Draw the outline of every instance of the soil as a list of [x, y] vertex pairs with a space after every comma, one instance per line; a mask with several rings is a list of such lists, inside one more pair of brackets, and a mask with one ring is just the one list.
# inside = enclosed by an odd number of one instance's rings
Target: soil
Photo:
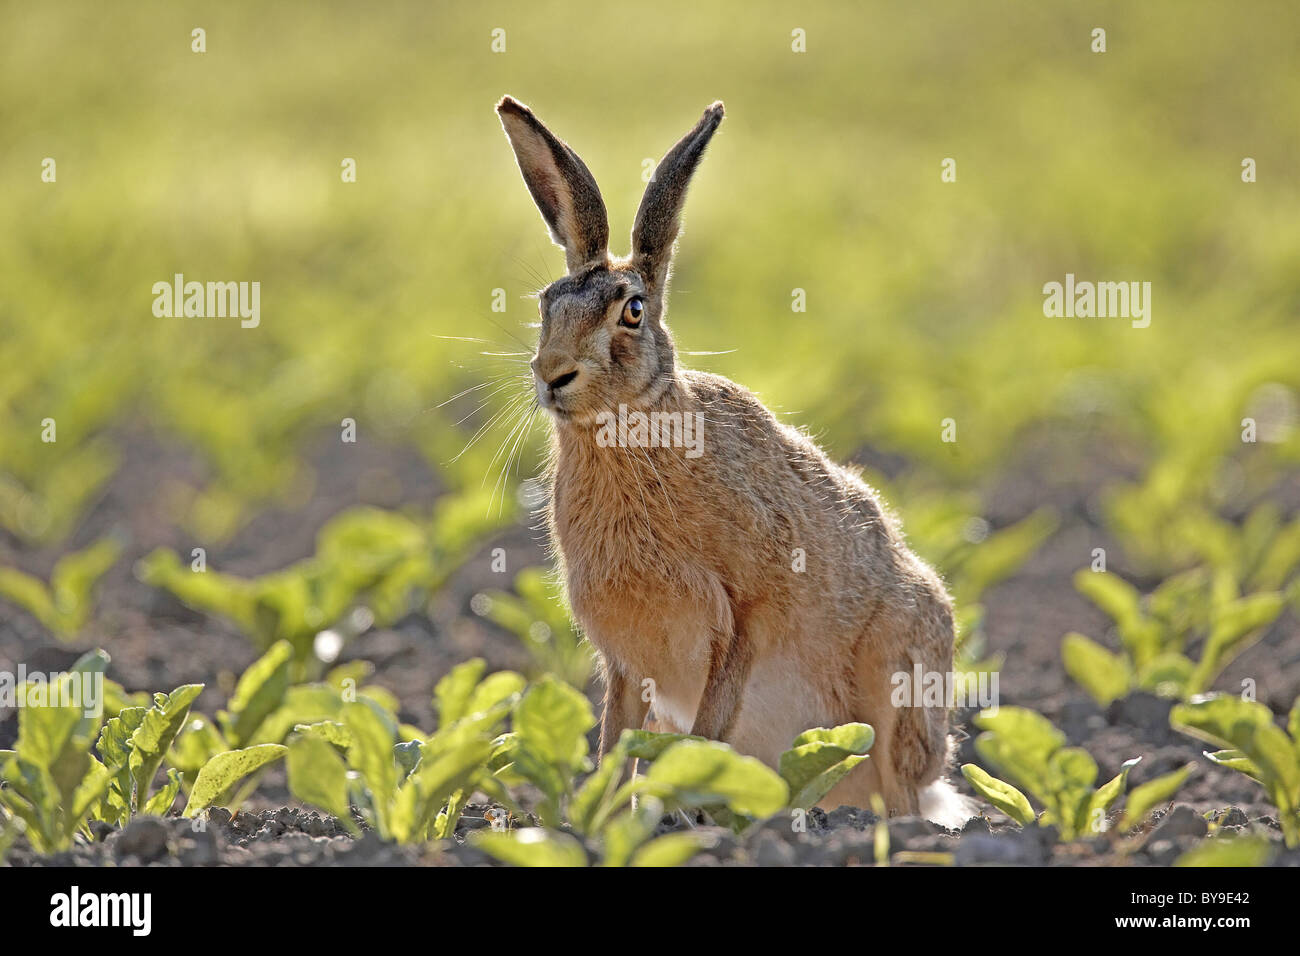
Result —
[[[1130, 776], [1130, 787], [1192, 761], [1198, 767], [1173, 806], [1134, 838], [1113, 834], [1062, 844], [1051, 827], [1021, 830], [992, 809], [952, 834], [920, 819], [888, 820], [891, 853], [944, 853], [955, 864], [1084, 865], [1166, 865], [1205, 836], [1208, 813], [1222, 835], [1250, 828], [1269, 834], [1277, 846], [1274, 865], [1300, 865], [1300, 851], [1285, 851], [1262, 787], [1203, 759], [1201, 744], [1168, 729], [1168, 702], [1140, 693], [1103, 710], [1067, 680], [1059, 660], [1060, 639], [1070, 629], [1111, 641], [1106, 618], [1074, 590], [1070, 578], [1097, 546], [1106, 547], [1111, 568], [1127, 575], [1122, 549], [1103, 530], [1094, 494], [1106, 481], [1136, 472], [1133, 462], [1099, 443], [1096, 454], [1074, 453], [1068, 479], [1060, 476], [1056, 441], [1034, 440], [987, 491], [989, 522], [1000, 527], [1049, 502], [1061, 518], [1059, 530], [1023, 569], [985, 594], [987, 651], [1005, 656], [998, 680], [1002, 704], [1031, 706], [1059, 724], [1071, 742], [1092, 752], [1106, 780], [1130, 757], [1143, 757]], [[170, 482], [201, 477], [196, 461], [137, 432], [119, 435], [125, 463], [89, 512], [69, 547], [80, 547], [112, 529], [129, 536], [128, 554], [100, 584], [95, 633], [75, 645], [56, 644], [24, 610], [0, 603], [0, 669], [59, 670], [89, 647], [102, 646], [113, 656], [109, 676], [131, 690], [165, 690], [190, 681], [208, 685], [195, 708], [210, 715], [223, 705], [237, 675], [257, 657], [256, 650], [228, 625], [193, 612], [135, 579], [132, 564], [158, 544], [187, 552], [194, 545], [160, 515], [159, 502]], [[420, 848], [387, 846], [369, 831], [355, 839], [335, 820], [289, 805], [282, 777], [271, 773], [247, 806], [233, 817], [218, 809], [199, 831], [188, 819], [139, 819], [120, 832], [104, 827], [66, 853], [42, 860], [20, 840], [9, 852], [9, 865], [479, 865], [491, 862], [464, 838], [485, 825], [486, 805], [469, 806], [452, 841]], [[490, 548], [505, 547], [510, 572], [547, 561], [542, 535], [531, 520], [502, 532], [456, 573], [426, 610], [354, 639], [339, 660], [365, 659], [376, 665], [373, 680], [398, 696], [403, 721], [430, 727], [432, 687], [450, 667], [470, 656], [486, 657], [490, 668], [526, 669], [529, 660], [516, 639], [470, 611], [473, 595], [502, 581], [489, 567]], [[310, 554], [319, 526], [353, 504], [428, 507], [440, 490], [431, 468], [411, 451], [363, 442], [340, 461], [336, 439], [307, 453], [316, 486], [307, 506], [264, 511], [224, 547], [209, 550], [209, 566], [240, 575], [267, 572]], [[830, 813], [811, 811], [802, 830], [779, 817], [738, 838], [704, 820], [665, 819], [662, 830], [695, 826], [717, 839], [694, 865], [845, 865], [875, 861], [875, 817], [868, 811], [842, 807]], [[1282, 715], [1300, 693], [1300, 627], [1290, 610], [1216, 684], [1219, 689], [1237, 689], [1245, 677], [1257, 681], [1257, 698]], [[0, 560], [46, 578], [59, 551], [26, 549], [0, 536]], [[973, 759], [968, 711], [958, 715], [961, 763]], [[0, 713], [0, 748], [12, 745], [17, 724], [14, 713]]]

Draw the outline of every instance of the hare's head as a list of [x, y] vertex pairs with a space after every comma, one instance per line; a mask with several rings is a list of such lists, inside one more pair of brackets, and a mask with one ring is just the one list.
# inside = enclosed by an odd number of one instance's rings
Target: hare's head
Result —
[[707, 145], [724, 116], [721, 101], [707, 108], [697, 125], [664, 156], [644, 194], [632, 230], [632, 252], [626, 259], [612, 259], [608, 249], [609, 229], [605, 205], [591, 172], [573, 150], [549, 131], [527, 107], [507, 95], [496, 107], [526, 184], [540, 210], [553, 240], [565, 250], [568, 274], [548, 286], [540, 295], [541, 330], [532, 366], [539, 402], [560, 420], [584, 424], [624, 403], [631, 408], [651, 406], [662, 394], [674, 371], [674, 349], [664, 318], [668, 272], [687, 187]]

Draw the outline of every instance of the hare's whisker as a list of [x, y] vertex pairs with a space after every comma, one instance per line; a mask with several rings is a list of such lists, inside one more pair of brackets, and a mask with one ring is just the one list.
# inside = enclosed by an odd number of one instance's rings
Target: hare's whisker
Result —
[[462, 336], [444, 335], [431, 333], [431, 337], [437, 338], [449, 341], [457, 341], [490, 346], [499, 348], [503, 347], [500, 343], [482, 337]]
[[514, 256], [515, 263], [528, 273], [528, 281], [533, 284], [538, 285], [545, 285], [550, 283], [545, 281], [543, 273], [538, 271], [534, 266], [519, 256]]
[[496, 452], [488, 463], [484, 477], [484, 484], [488, 473], [494, 468], [505, 448], [519, 425], [519, 419], [515, 416], [520, 416], [525, 406], [527, 396], [519, 395], [508, 403], [509, 415], [512, 422], [504, 440], [499, 445]]
[[[455, 422], [455, 426], [460, 426], [466, 421], [479, 413], [491, 403], [490, 398], [497, 393], [495, 392], [489, 395], [485, 401], [480, 404], [474, 409], [459, 420]], [[508, 387], [508, 383], [499, 387], [496, 391], [498, 392], [502, 389]]]
[[[520, 415], [520, 419], [505, 440], [510, 443], [512, 436], [514, 440], [503, 462], [501, 471], [494, 485], [492, 498], [489, 499], [489, 507], [499, 491], [501, 495], [500, 509], [504, 510], [504, 500], [509, 487], [508, 475], [511, 461], [533, 422], [536, 406], [534, 401], [534, 407], [528, 412]], [[499, 449], [496, 457], [501, 453]], [[495, 464], [495, 456], [492, 463]]]
[[488, 321], [522, 347], [531, 353], [531, 348], [528, 343], [524, 341], [508, 329], [501, 325], [493, 319], [489, 318]]
[[[472, 392], [495, 385], [500, 387], [494, 389], [486, 398], [496, 394], [504, 387], [510, 387], [512, 383], [522, 383], [531, 388], [531, 380], [521, 376], [516, 370], [510, 370], [493, 376], [482, 382], [466, 388], [440, 403], [422, 410], [422, 414], [436, 411]], [[464, 419], [456, 423], [461, 424]], [[506, 383], [503, 387], [500, 383]], [[471, 416], [475, 413], [471, 412]]]
[[[515, 373], [507, 373], [495, 379], [491, 379], [475, 385], [466, 388], [432, 408], [441, 408], [472, 392], [485, 388], [502, 381], [509, 379], [515, 378]], [[488, 394], [495, 394], [494, 392]]]
[[540, 406], [535, 400], [532, 409], [529, 414], [527, 423], [521, 434], [518, 444], [518, 453], [515, 457], [515, 476], [518, 480], [520, 462], [522, 462], [524, 446], [522, 442], [531, 432], [537, 415], [540, 410]]
[[489, 418], [475, 433], [463, 449], [451, 461], [456, 462], [473, 447], [485, 433], [504, 417], [515, 409], [518, 403], [527, 397], [523, 395], [519, 395], [509, 401]]

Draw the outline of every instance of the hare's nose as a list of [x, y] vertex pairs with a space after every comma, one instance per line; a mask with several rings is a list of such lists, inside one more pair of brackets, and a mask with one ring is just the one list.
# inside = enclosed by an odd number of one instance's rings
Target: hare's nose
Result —
[[551, 392], [555, 392], [572, 382], [578, 376], [578, 370], [575, 368], [549, 380], [547, 383], [548, 388]]

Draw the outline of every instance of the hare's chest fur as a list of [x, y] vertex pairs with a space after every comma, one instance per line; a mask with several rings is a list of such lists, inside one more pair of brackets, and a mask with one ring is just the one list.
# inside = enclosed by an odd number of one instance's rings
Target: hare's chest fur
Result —
[[[570, 603], [587, 636], [607, 664], [640, 688], [642, 699], [650, 702], [657, 730], [691, 732], [704, 690], [716, 641], [734, 631], [732, 592], [735, 586], [723, 566], [710, 563], [709, 549], [684, 534], [646, 533], [631, 514], [605, 505], [585, 512], [576, 502], [567, 505], [562, 494], [555, 502], [554, 529], [563, 556]], [[811, 726], [825, 726], [835, 721], [821, 687], [808, 677], [810, 661], [790, 647], [760, 655], [745, 691], [740, 720], [731, 739], [737, 748], [773, 763], [796, 735]], [[769, 648], [781, 643], [776, 632], [789, 630], [785, 618], [751, 617], [746, 638]]]
[[[637, 681], [648, 679], [684, 698], [697, 697], [708, 669], [713, 636], [731, 631], [731, 606], [722, 574], [710, 563], [709, 551], [699, 539], [700, 518], [691, 512], [690, 499], [668, 482], [682, 480], [682, 476], [666, 474], [672, 466], [667, 460], [640, 459], [601, 463], [603, 473], [562, 455], [558, 463], [551, 515], [552, 533], [561, 553], [570, 604], [589, 639], [610, 665]], [[627, 449], [603, 449], [610, 457], [631, 454]], [[629, 471], [622, 474], [603, 474], [621, 466]]]

